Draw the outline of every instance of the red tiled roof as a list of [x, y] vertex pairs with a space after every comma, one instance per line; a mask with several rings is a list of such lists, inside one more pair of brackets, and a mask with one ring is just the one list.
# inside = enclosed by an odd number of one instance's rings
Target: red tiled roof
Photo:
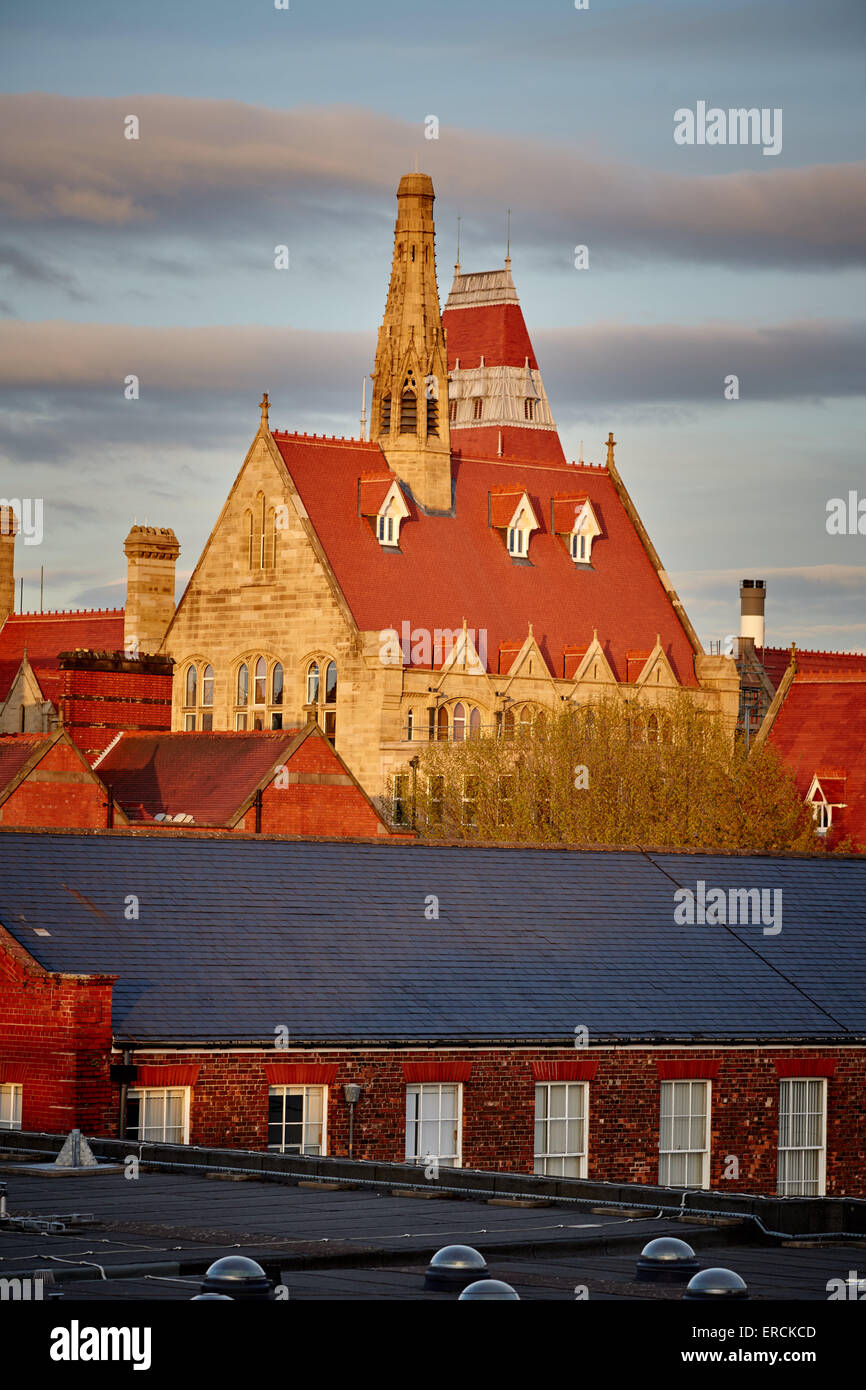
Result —
[[[465, 617], [469, 628], [485, 630], [490, 654], [533, 624], [534, 634], [552, 672], [557, 672], [565, 646], [589, 642], [596, 627], [617, 679], [627, 679], [626, 652], [654, 646], [656, 633], [680, 682], [695, 686], [693, 648], [605, 469], [573, 468], [576, 487], [590, 498], [603, 532], [594, 545], [591, 569], [576, 569], [560, 537], [549, 534], [550, 498], [563, 490], [563, 470], [554, 465], [454, 458], [452, 465], [456, 480], [456, 516], [426, 515], [418, 511], [402, 524], [400, 557], [383, 553], [368, 524], [357, 514], [358, 477], [369, 467], [372, 445], [281, 434], [273, 436], [360, 630], [400, 629], [404, 620], [427, 630], [460, 628]], [[513, 563], [497, 531], [488, 525], [488, 493], [503, 486], [526, 492], [542, 528], [533, 534], [527, 566]]]
[[126, 732], [98, 763], [94, 770], [132, 821], [152, 820], [157, 813], [193, 815], [195, 826], [226, 827], [270, 770], [294, 743], [298, 729], [286, 729], [279, 731], [221, 732]]
[[[854, 653], [824, 652], [796, 649], [796, 659], [798, 670], [803, 672], [836, 671], [848, 670], [866, 674], [866, 653]], [[757, 649], [756, 654], [773, 686], [777, 689], [791, 661], [791, 648], [766, 647]]]
[[50, 733], [22, 733], [24, 734], [4, 735], [0, 736], [0, 794], [4, 790], [41, 746], [46, 746], [55, 736]]
[[849, 837], [866, 847], [866, 675], [847, 671], [835, 677], [830, 673], [797, 673], [769, 731], [769, 741], [793, 771], [802, 797], [806, 798], [814, 776], [820, 771], [845, 775], [844, 792], [845, 810], [833, 815], [833, 839]]
[[454, 370], [458, 362], [461, 369], [478, 368], [483, 355], [486, 366], [497, 365], [523, 367], [527, 359], [534, 370], [538, 367], [521, 308], [518, 303], [500, 303], [462, 308], [446, 308], [442, 315], [442, 324], [446, 334], [448, 370]]
[[123, 647], [124, 609], [82, 610], [64, 612], [10, 614], [0, 630], [0, 701], [7, 697], [25, 652], [45, 697], [57, 705], [60, 696], [61, 676], [58, 660], [59, 653], [76, 649], [119, 650]]
[[553, 428], [538, 428], [499, 426], [461, 428], [452, 424], [450, 432], [452, 451], [455, 455], [491, 459], [501, 458], [510, 461], [537, 461], [564, 467], [568, 467], [557, 431]]

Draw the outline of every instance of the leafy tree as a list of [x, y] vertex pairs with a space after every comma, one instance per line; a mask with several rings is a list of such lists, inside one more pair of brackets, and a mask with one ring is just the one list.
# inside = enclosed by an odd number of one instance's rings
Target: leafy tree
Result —
[[[415, 822], [423, 838], [518, 842], [549, 842], [779, 853], [785, 851], [820, 852], [825, 848], [814, 832], [812, 817], [796, 789], [793, 776], [770, 745], [750, 753], [714, 717], [700, 710], [684, 693], [678, 693], [662, 705], [640, 708], [613, 695], [550, 715], [540, 712], [531, 727], [516, 726], [514, 736], [431, 743], [420, 752], [415, 782]], [[409, 767], [404, 787], [414, 785]]]

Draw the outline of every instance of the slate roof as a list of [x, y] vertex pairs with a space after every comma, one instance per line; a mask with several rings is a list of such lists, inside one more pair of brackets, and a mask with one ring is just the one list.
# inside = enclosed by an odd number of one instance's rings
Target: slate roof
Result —
[[44, 697], [56, 706], [59, 702], [62, 684], [58, 657], [60, 653], [76, 649], [99, 650], [120, 650], [123, 645], [124, 609], [59, 611], [39, 613], [10, 614], [0, 628], [0, 701], [6, 699], [25, 653], [40, 685]]
[[[0, 835], [0, 922], [39, 963], [53, 971], [114, 973], [114, 1035], [125, 1041], [272, 1041], [275, 1027], [286, 1025], [294, 1042], [570, 1041], [578, 1024], [589, 1028], [590, 1040], [822, 1039], [848, 1043], [866, 1038], [866, 859], [780, 858], [334, 842], [291, 842], [247, 838], [229, 841], [100, 834], [6, 832]], [[710, 886], [782, 889], [783, 930], [765, 937], [759, 927], [680, 926], [673, 922], [675, 888], [702, 880]], [[139, 919], [126, 921], [123, 908], [130, 892], [139, 898]], [[424, 918], [430, 894], [439, 896], [439, 920]]]

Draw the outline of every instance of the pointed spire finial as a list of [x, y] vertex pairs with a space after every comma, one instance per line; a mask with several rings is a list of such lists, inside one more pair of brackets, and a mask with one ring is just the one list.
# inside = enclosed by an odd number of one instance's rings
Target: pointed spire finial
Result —
[[457, 250], [455, 266], [454, 265], [455, 274], [460, 274], [461, 267], [460, 258], [460, 244], [461, 222], [461, 217], [457, 216]]
[[261, 415], [261, 427], [265, 430], [269, 430], [269, 400], [268, 393], [265, 392], [260, 403]]
[[360, 437], [363, 441], [366, 437], [366, 376], [362, 380], [362, 407], [360, 423]]
[[533, 636], [533, 623], [529, 620], [528, 627], [528, 635], [531, 639]]
[[615, 467], [614, 454], [614, 448], [617, 442], [614, 438], [612, 431], [609, 434], [607, 442], [607, 465], [609, 469]]
[[510, 207], [507, 211], [507, 227], [505, 268], [510, 268], [511, 263], [510, 250], [510, 218], [511, 214]]
[[583, 465], [584, 461], [583, 452], [583, 440], [580, 441], [579, 458], [579, 464]]

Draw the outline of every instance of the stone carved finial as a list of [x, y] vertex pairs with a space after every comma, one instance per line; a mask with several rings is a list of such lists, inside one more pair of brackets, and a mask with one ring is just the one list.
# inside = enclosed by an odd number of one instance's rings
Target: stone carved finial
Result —
[[607, 465], [609, 469], [615, 467], [614, 452], [615, 442], [612, 431], [609, 434], [607, 442]]
[[269, 400], [268, 393], [265, 392], [260, 403], [261, 415], [261, 427], [265, 430], [269, 430]]

